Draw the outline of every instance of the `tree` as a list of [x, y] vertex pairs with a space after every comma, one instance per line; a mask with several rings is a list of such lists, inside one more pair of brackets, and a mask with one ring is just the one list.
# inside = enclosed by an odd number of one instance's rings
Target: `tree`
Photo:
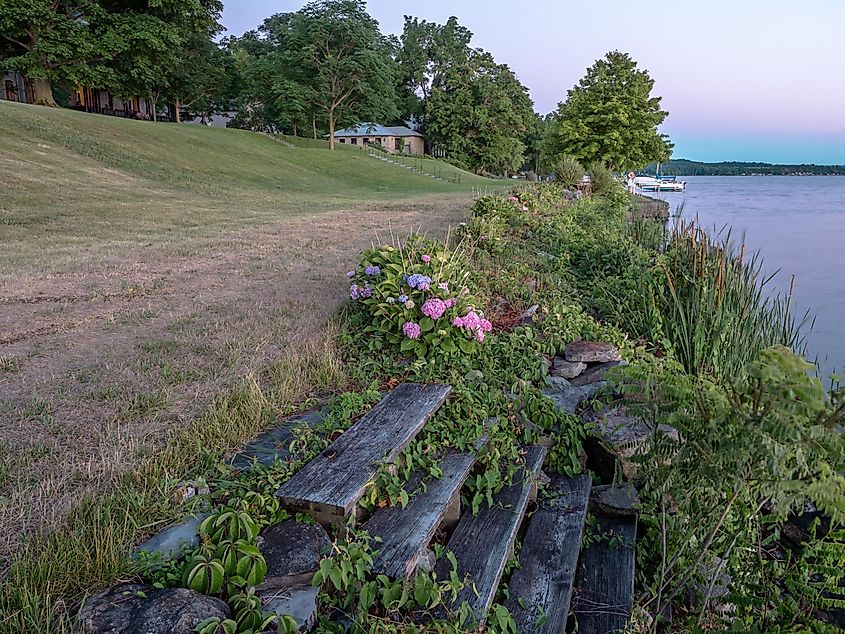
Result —
[[479, 50], [472, 50], [463, 64], [452, 64], [432, 87], [426, 106], [426, 133], [432, 143], [445, 150], [450, 161], [479, 173], [489, 172], [505, 173], [517, 171], [524, 162], [524, 136], [532, 125], [534, 116], [533, 105], [526, 88], [506, 65], [497, 64], [489, 53]]
[[222, 10], [221, 0], [159, 0], [155, 2], [144, 0], [5, 0], [0, 6], [0, 37], [13, 45], [16, 53], [7, 60], [7, 65], [33, 80], [35, 103], [55, 106], [51, 82], [60, 81], [76, 85], [91, 85], [128, 90], [163, 82], [163, 72], [188, 36], [198, 33], [213, 34], [219, 27], [217, 20]]
[[[356, 124], [366, 120], [392, 120], [399, 114], [396, 105], [394, 48], [389, 38], [380, 33], [378, 23], [366, 11], [362, 0], [320, 0], [307, 4], [297, 12], [274, 15], [266, 20], [261, 30], [273, 47], [266, 60], [272, 66], [274, 89], [278, 100], [286, 101], [289, 111], [301, 111], [304, 103], [322, 113], [327, 121], [330, 145], [334, 150], [334, 133], [338, 123]], [[312, 112], [312, 125], [316, 131], [316, 112]]]
[[213, 115], [225, 112], [230, 109], [235, 96], [236, 85], [239, 80], [234, 58], [230, 52], [222, 49], [207, 37], [195, 35], [181, 49], [179, 62], [172, 72], [168, 94], [173, 104], [177, 122], [181, 121], [182, 109], [191, 117], [198, 117], [204, 122]]
[[599, 160], [614, 170], [639, 169], [651, 162], [668, 160], [671, 154], [672, 145], [667, 136], [658, 132], [657, 128], [669, 114], [661, 109], [661, 98], [650, 96], [654, 83], [645, 70], [638, 70], [636, 62], [627, 54], [613, 51], [594, 64], [576, 86], [568, 92], [567, 100], [560, 104], [553, 118], [546, 141], [547, 150], [552, 156], [571, 155], [585, 165]]

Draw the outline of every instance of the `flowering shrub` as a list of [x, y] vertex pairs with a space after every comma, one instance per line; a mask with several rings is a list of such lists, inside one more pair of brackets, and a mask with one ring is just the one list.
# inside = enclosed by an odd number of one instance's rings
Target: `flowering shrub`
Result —
[[350, 297], [366, 312], [366, 331], [370, 336], [370, 348], [379, 349], [387, 345], [396, 346], [403, 352], [425, 357], [437, 353], [471, 353], [492, 329], [492, 324], [484, 316], [468, 285], [469, 275], [464, 269], [459, 246], [454, 252], [440, 242], [413, 235], [402, 244], [381, 246], [365, 252], [357, 269], [348, 273], [351, 284], [349, 290]]

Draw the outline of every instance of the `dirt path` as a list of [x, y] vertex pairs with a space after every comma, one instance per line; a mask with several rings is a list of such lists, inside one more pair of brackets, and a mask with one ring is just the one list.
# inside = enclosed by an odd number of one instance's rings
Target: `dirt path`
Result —
[[0, 289], [0, 570], [20, 537], [60, 520], [85, 492], [102, 487], [129, 468], [161, 438], [162, 433], [200, 413], [211, 399], [250, 371], [259, 371], [285, 354], [285, 348], [320, 330], [345, 299], [346, 271], [355, 263], [357, 254], [378, 238], [389, 240], [389, 227], [400, 235], [414, 228], [439, 236], [468, 212], [468, 198], [443, 200], [427, 199], [299, 218], [193, 241], [97, 254], [75, 271], [39, 277], [9, 276]]

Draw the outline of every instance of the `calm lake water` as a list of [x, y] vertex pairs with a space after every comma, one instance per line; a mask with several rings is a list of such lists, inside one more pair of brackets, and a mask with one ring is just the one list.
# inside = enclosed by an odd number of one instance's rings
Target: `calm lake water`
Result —
[[689, 220], [697, 216], [705, 228], [719, 230], [726, 226], [733, 227], [732, 241], [744, 240], [749, 249], [761, 251], [765, 272], [779, 271], [771, 287], [784, 291], [788, 289], [792, 274], [796, 276], [794, 299], [797, 315], [809, 308], [816, 323], [807, 336], [808, 356], [812, 359], [817, 357], [824, 377], [845, 367], [845, 176], [694, 177], [681, 177], [688, 182], [684, 193], [664, 193], [659, 196], [670, 202], [673, 212], [683, 202], [683, 217]]

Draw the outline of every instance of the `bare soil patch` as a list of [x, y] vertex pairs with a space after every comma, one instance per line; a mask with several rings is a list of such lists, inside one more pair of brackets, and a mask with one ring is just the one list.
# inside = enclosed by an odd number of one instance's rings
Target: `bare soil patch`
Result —
[[283, 220], [206, 236], [141, 245], [105, 241], [84, 258], [74, 257], [60, 274], [49, 264], [49, 253], [39, 254], [17, 272], [4, 273], [0, 282], [0, 574], [17, 544], [32, 532], [53, 526], [89, 491], [100, 491], [154, 449], [166, 431], [197, 416], [215, 396], [227, 390], [241, 377], [264, 369], [320, 330], [346, 299], [345, 271], [355, 263], [358, 253], [376, 240], [418, 229], [439, 236], [468, 213], [469, 199], [466, 194], [375, 205]]

